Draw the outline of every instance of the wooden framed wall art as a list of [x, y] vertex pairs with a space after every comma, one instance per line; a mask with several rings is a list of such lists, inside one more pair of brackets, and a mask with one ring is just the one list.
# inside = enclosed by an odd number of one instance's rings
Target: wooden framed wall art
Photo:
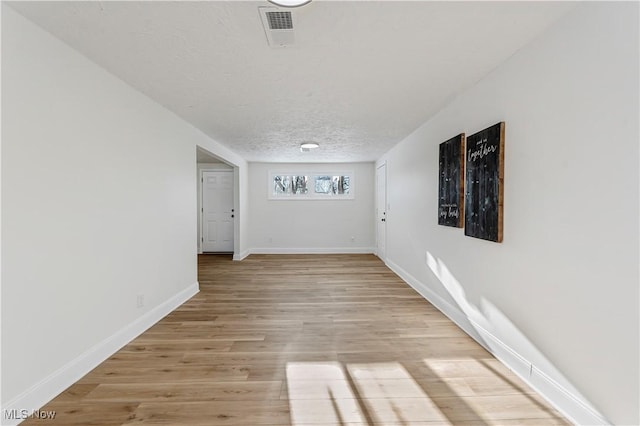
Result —
[[439, 188], [438, 211], [438, 224], [441, 225], [455, 227], [462, 227], [464, 214], [464, 160], [465, 154], [464, 145], [465, 135], [462, 133], [438, 145], [439, 147]]
[[504, 143], [505, 123], [501, 122], [467, 137], [466, 150], [465, 208], [465, 235], [496, 242], [502, 242], [503, 236], [504, 157]]

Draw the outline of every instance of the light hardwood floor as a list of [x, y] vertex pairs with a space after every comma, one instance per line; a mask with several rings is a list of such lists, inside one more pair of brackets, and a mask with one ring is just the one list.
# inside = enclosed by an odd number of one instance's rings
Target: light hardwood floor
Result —
[[44, 407], [57, 413], [55, 420], [27, 420], [24, 425], [122, 425], [145, 424], [200, 425], [450, 425], [563, 425], [568, 423], [513, 374], [372, 255], [253, 255], [241, 262], [233, 262], [228, 255], [200, 255], [199, 260], [200, 293], [137, 338]]

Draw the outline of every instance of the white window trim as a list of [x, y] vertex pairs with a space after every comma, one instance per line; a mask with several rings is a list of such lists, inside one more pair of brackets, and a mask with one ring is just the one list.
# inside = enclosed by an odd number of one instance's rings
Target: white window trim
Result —
[[[307, 201], [328, 200], [351, 200], [355, 199], [355, 173], [351, 171], [309, 172], [301, 171], [289, 171], [285, 172], [277, 171], [269, 171], [267, 183], [267, 194], [269, 200], [288, 201], [294, 201], [303, 200]], [[307, 194], [288, 194], [278, 195], [274, 194], [273, 187], [274, 177], [280, 175], [301, 176], [309, 176], [308, 186], [309, 190]], [[321, 194], [315, 192], [315, 176], [349, 176], [349, 194]]]

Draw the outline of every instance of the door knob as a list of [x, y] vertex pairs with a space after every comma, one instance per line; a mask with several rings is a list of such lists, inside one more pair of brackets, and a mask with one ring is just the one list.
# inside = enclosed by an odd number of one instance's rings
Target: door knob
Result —
[[234, 218], [234, 215], [232, 213], [231, 218]]
[[386, 222], [386, 219], [384, 218], [381, 219], [382, 222]]

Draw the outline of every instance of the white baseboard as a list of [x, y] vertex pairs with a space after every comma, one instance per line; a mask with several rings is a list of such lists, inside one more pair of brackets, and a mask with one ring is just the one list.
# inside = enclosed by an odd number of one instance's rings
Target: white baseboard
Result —
[[250, 250], [250, 254], [373, 254], [376, 248], [372, 247], [339, 247], [337, 248], [254, 248]]
[[573, 423], [577, 425], [608, 425], [612, 424], [599, 413], [544, 372], [539, 369], [528, 360], [493, 334], [469, 318], [458, 308], [454, 306], [406, 271], [393, 261], [387, 260], [386, 264], [389, 268], [427, 300], [455, 323], [501, 362], [515, 373], [526, 383]]
[[573, 394], [567, 390], [546, 374], [532, 365], [531, 375], [529, 379], [525, 381], [537, 392], [553, 405], [559, 411], [575, 424], [580, 425], [611, 425], [612, 423], [607, 420], [599, 413], [583, 402]]
[[434, 292], [428, 287], [403, 269], [391, 260], [387, 260], [386, 265], [395, 273], [422, 296], [437, 308], [485, 348], [489, 351], [491, 349], [481, 340], [479, 335], [468, 320], [462, 311], [454, 306]]
[[239, 253], [234, 253], [233, 258], [234, 261], [240, 261], [244, 259], [250, 255], [251, 254], [250, 250], [246, 250]]
[[25, 419], [7, 419], [4, 413], [29, 413], [39, 409], [116, 352], [156, 323], [179, 306], [199, 292], [199, 283], [196, 282], [149, 311], [111, 336], [100, 342], [47, 377], [7, 403], [2, 409], [0, 424], [9, 426], [18, 424]]

